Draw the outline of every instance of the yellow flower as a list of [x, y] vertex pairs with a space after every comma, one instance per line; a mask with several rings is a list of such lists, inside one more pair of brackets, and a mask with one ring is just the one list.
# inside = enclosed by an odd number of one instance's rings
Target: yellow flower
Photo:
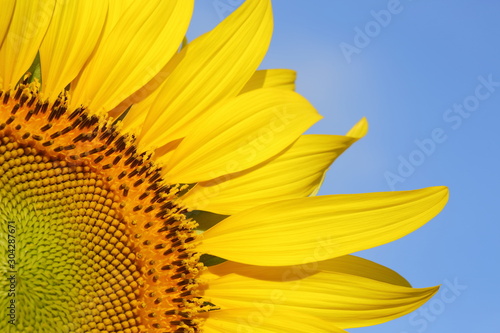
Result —
[[[271, 39], [272, 17], [270, 0], [247, 0], [239, 9], [211, 31], [180, 48], [191, 17], [194, 1], [184, 0], [80, 0], [0, 0], [0, 207], [1, 332], [343, 332], [344, 328], [378, 324], [410, 312], [430, 298], [438, 288], [414, 289], [395, 271], [348, 254], [396, 240], [426, 223], [442, 209], [447, 199], [447, 188], [439, 187], [403, 192], [315, 196], [328, 167], [342, 152], [368, 132], [364, 118], [344, 136], [301, 134], [321, 117], [305, 99], [293, 91], [295, 75], [291, 70], [257, 70]], [[42, 71], [39, 79], [26, 73]], [[221, 258], [228, 261], [205, 268]]]

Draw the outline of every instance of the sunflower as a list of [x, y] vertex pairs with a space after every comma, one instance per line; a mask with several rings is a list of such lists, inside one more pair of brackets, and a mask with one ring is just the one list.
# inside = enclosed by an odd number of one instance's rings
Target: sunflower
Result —
[[257, 70], [270, 42], [273, 24], [270, 0], [249, 0], [211, 31], [187, 44], [184, 37], [193, 11], [193, 0], [106, 1], [76, 0], [59, 1], [1, 0], [0, 23], [0, 199], [1, 229], [0, 332], [342, 332], [347, 328], [378, 324], [410, 312], [428, 300], [438, 288], [413, 288], [397, 272], [349, 253], [391, 242], [422, 226], [442, 209], [447, 199], [447, 188], [438, 187], [402, 192], [315, 196], [329, 165], [354, 142], [366, 135], [368, 123], [363, 118], [345, 135], [302, 135], [320, 116], [306, 99], [294, 92], [295, 73], [287, 69]]

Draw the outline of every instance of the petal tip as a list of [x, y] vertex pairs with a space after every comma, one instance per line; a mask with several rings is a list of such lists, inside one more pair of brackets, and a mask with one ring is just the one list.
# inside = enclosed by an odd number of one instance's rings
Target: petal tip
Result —
[[369, 125], [366, 117], [362, 117], [346, 134], [346, 136], [348, 136], [352, 137], [356, 139], [359, 139], [363, 137], [368, 133]]

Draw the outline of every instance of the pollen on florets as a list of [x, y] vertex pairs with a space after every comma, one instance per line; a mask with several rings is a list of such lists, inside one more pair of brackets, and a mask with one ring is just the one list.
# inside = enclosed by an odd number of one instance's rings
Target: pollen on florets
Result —
[[[41, 326], [47, 332], [198, 332], [201, 320], [200, 314], [208, 310], [200, 294], [197, 279], [203, 268], [195, 249], [196, 237], [193, 231], [197, 223], [185, 217], [186, 210], [175, 203], [176, 195], [183, 188], [176, 184], [170, 185], [163, 182], [159, 169], [149, 155], [138, 152], [130, 135], [122, 134], [116, 123], [81, 107], [71, 110], [67, 106], [67, 97], [64, 93], [54, 102], [40, 100], [36, 84], [24, 81], [13, 91], [0, 91], [0, 195], [3, 208], [0, 214], [3, 232], [8, 223], [16, 225], [16, 276], [17, 282], [16, 299], [19, 315], [13, 329], [36, 332]], [[7, 321], [1, 321], [0, 330], [8, 332]], [[8, 263], [1, 261], [2, 267]]]

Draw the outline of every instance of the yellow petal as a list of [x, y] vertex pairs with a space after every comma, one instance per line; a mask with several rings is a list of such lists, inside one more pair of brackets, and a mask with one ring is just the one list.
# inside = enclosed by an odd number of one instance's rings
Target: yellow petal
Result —
[[[284, 278], [283, 270], [287, 270], [295, 272], [298, 277], [302, 278], [307, 276], [311, 273], [319, 271], [333, 272], [358, 276], [382, 282], [412, 288], [411, 284], [403, 277], [395, 271], [384, 266], [363, 258], [352, 255], [347, 255], [339, 257], [297, 266], [269, 266], [263, 267], [244, 264], [228, 261], [223, 264], [211, 267], [207, 270], [203, 272], [203, 278], [209, 281], [234, 272], [258, 279], [271, 280], [279, 278]], [[196, 218], [198, 221], [198, 214]], [[260, 269], [255, 268], [260, 267]]]
[[199, 251], [234, 261], [250, 264], [266, 266], [292, 265], [325, 260], [381, 245], [396, 240], [417, 229], [441, 211], [448, 198], [447, 187], [432, 187], [419, 190], [397, 192], [339, 195], [301, 198], [276, 202], [249, 209], [229, 217], [204, 233], [202, 243], [199, 247]]
[[4, 39], [11, 21], [14, 10], [15, 4], [15, 0], [4, 0], [6, 1], [2, 1], [2, 9], [0, 12], [0, 49], [1, 47]]
[[42, 89], [45, 98], [55, 99], [58, 95], [78, 74], [94, 49], [101, 34], [107, 14], [108, 6], [108, 1], [94, 0], [86, 1], [62, 1], [57, 3], [52, 20], [40, 48], [40, 55], [42, 74]]
[[[147, 114], [152, 104], [158, 95], [159, 90], [155, 90], [137, 104], [133, 104], [128, 111], [122, 122], [122, 127], [124, 131], [136, 134], [141, 132], [143, 124], [147, 116]], [[110, 112], [110, 114], [116, 116], [122, 112], [125, 105], [119, 105], [116, 109]]]
[[203, 326], [203, 333], [275, 333], [279, 332], [294, 333], [345, 333], [347, 332], [335, 326], [329, 321], [324, 320], [296, 311], [288, 309], [284, 311], [281, 309], [276, 309], [273, 304], [265, 303], [249, 304], [249, 308], [243, 308], [211, 311], [206, 321]]
[[53, 14], [55, 4], [55, 0], [31, 1], [33, 0], [17, 0], [13, 15], [6, 35], [0, 49], [0, 89], [9, 89], [13, 88], [30, 66], [35, 57]]
[[282, 89], [269, 89], [256, 90], [239, 96], [209, 112], [199, 120], [192, 130], [193, 135], [186, 137], [173, 153], [163, 171], [165, 181], [172, 183], [192, 183], [216, 178], [229, 173], [237, 172], [254, 166], [278, 154], [295, 141], [304, 131], [321, 118], [309, 102], [295, 92]]
[[346, 134], [346, 136], [356, 138], [358, 139], [363, 137], [367, 134], [368, 130], [368, 122], [366, 118], [362, 118], [359, 122], [354, 125]]
[[[310, 316], [315, 320], [336, 325], [341, 328], [350, 328], [368, 326], [382, 323], [404, 315], [416, 309], [432, 297], [437, 291], [439, 287], [423, 288], [413, 288], [386, 283], [364, 277], [331, 271], [321, 271], [306, 265], [297, 266], [269, 267], [251, 266], [226, 262], [208, 269], [221, 277], [209, 281], [205, 294], [211, 302], [222, 309], [244, 309], [254, 307], [269, 311], [269, 317], [274, 322], [284, 321], [288, 317], [288, 322], [300, 321], [292, 316], [286, 316], [288, 310]], [[286, 315], [280, 318], [280, 314]]]
[[[356, 141], [366, 135], [368, 131], [368, 122], [366, 118], [363, 118], [351, 128], [346, 135], [346, 137], [350, 137], [356, 139]], [[318, 182], [316, 187], [312, 192], [310, 195], [313, 196], [317, 195], [323, 183], [327, 173], [328, 169], [326, 169], [323, 174], [321, 178]]]
[[127, 11], [128, 7], [136, 0], [108, 0], [109, 4], [109, 8], [107, 17], [105, 30], [103, 33], [103, 38], [106, 38], [108, 34], [112, 31], [117, 23], [121, 20], [123, 15]]
[[351, 255], [347, 255], [323, 261], [317, 263], [317, 268], [320, 270], [342, 273], [364, 277], [383, 282], [407, 287], [411, 287], [411, 285], [406, 279], [396, 272], [384, 266], [363, 258]]
[[272, 87], [290, 90], [295, 90], [295, 86], [296, 72], [292, 70], [286, 69], [270, 69], [268, 70], [259, 70], [255, 72], [240, 92], [240, 94], [253, 90], [261, 88], [268, 88]]
[[[112, 117], [117, 118], [126, 110], [128, 109], [127, 116], [128, 120], [135, 119], [131, 122], [137, 123], [133, 126], [135, 129], [133, 134], [142, 132], [142, 126], [144, 122], [152, 104], [155, 100], [160, 90], [159, 88], [170, 74], [169, 70], [173, 70], [171, 69], [168, 62], [149, 82], [126, 99], [108, 113]], [[188, 45], [188, 41], [186, 37], [184, 37], [179, 48], [179, 52]], [[144, 101], [146, 103], [140, 103]]]
[[[199, 183], [182, 198], [184, 204], [192, 209], [204, 210], [222, 214], [230, 215], [248, 208], [275, 201], [309, 196], [318, 188], [326, 171], [334, 160], [352, 144], [367, 132], [362, 132], [360, 136], [355, 137], [334, 135], [303, 135], [288, 149], [272, 159], [245, 171], [228, 175], [206, 182]], [[363, 118], [360, 122], [366, 122]]]
[[219, 102], [237, 95], [255, 71], [266, 53], [272, 33], [272, 17], [270, 0], [247, 0], [239, 8], [210, 32], [192, 41], [179, 53], [174, 57], [165, 70], [169, 75], [161, 87], [161, 91], [152, 106], [146, 119], [140, 137], [139, 149], [161, 146], [171, 141], [184, 137], [191, 129], [187, 128], [190, 123], [209, 108]]
[[90, 61], [76, 81], [76, 87], [72, 87], [72, 105], [84, 104], [93, 110], [110, 110], [143, 86], [157, 74], [176, 52], [184, 36], [191, 17], [193, 6], [193, 0], [175, 0], [169, 1], [154, 0], [150, 1], [135, 1], [126, 9], [114, 27], [99, 45]]
[[108, 111], [108, 115], [114, 118], [120, 117], [125, 110], [128, 110], [125, 119], [130, 118], [128, 119], [134, 118], [133, 123], [137, 122], [137, 126], [134, 125], [135, 130], [134, 134], [140, 133], [144, 122], [151, 106], [158, 95], [160, 89], [158, 89], [168, 76], [168, 73], [164, 71], [166, 66], [158, 72], [153, 78], [138, 90], [121, 102], [115, 107], [112, 110]]

